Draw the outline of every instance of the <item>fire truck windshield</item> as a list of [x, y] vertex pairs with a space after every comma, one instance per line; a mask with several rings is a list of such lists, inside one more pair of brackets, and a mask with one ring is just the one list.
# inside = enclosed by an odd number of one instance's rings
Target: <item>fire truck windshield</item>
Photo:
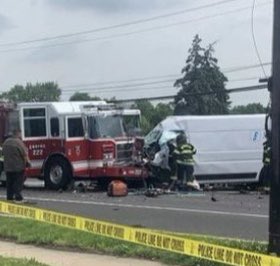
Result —
[[124, 127], [126, 132], [128, 133], [132, 130], [138, 129], [139, 131], [140, 129], [140, 116], [138, 115], [124, 115], [123, 117], [123, 121]]
[[106, 116], [89, 116], [88, 119], [89, 137], [93, 139], [100, 138], [112, 138], [126, 136], [126, 133], [123, 125], [123, 121], [122, 116], [114, 115], [108, 115]]

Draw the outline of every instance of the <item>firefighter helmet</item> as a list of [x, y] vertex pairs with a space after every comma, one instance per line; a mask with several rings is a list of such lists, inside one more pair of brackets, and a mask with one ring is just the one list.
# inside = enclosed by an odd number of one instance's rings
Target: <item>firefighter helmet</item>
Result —
[[177, 145], [186, 143], [187, 142], [187, 138], [185, 134], [184, 133], [180, 133], [176, 138], [176, 141]]

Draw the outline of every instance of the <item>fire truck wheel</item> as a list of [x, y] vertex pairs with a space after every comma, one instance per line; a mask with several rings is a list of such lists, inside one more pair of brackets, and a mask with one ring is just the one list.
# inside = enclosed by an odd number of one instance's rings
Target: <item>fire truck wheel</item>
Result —
[[47, 188], [56, 190], [61, 189], [65, 189], [69, 183], [72, 178], [72, 172], [68, 162], [64, 159], [60, 157], [54, 157], [50, 159], [45, 168], [44, 175], [45, 185]]

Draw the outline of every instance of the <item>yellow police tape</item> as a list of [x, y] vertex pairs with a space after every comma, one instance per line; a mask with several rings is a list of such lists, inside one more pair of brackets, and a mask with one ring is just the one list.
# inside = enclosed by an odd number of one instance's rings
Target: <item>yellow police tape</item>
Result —
[[21, 217], [30, 218], [34, 220], [45, 222], [69, 228], [76, 229], [96, 234], [143, 245], [164, 250], [196, 257], [231, 265], [250, 266], [280, 266], [280, 258], [272, 256], [251, 252], [193, 240], [178, 236], [173, 236], [171, 232], [170, 233], [166, 232], [162, 233], [155, 230], [137, 228], [110, 223], [56, 212], [27, 206], [20, 204], [12, 204], [4, 201], [0, 201], [0, 212], [16, 215]]

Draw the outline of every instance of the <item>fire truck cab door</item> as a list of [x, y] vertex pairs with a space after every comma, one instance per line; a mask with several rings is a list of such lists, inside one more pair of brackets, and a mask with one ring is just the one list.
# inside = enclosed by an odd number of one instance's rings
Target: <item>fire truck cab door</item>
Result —
[[89, 177], [89, 161], [88, 163], [89, 155], [88, 138], [87, 138], [85, 122], [83, 121], [85, 117], [81, 116], [65, 116], [66, 133], [65, 131], [66, 138], [65, 145], [66, 154], [70, 162], [72, 163], [74, 171], [74, 176], [78, 176]]

